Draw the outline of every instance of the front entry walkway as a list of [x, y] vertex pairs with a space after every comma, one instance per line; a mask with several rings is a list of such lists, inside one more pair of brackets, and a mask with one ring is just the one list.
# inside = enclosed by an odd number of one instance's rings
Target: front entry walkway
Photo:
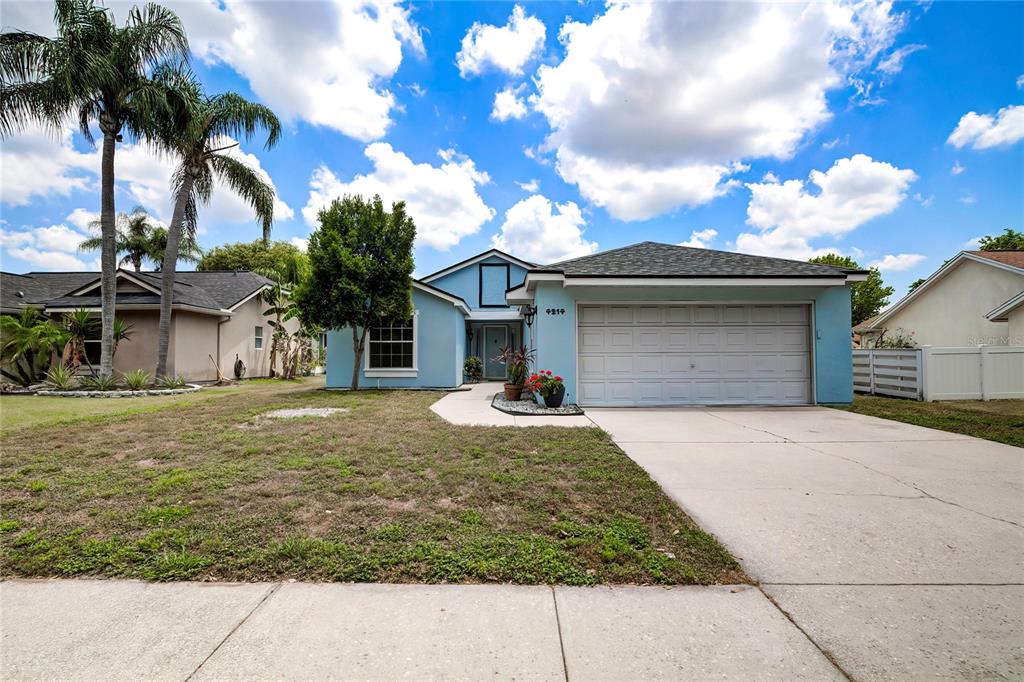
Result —
[[640, 409], [589, 409], [587, 414], [633, 459], [646, 469], [700, 526], [718, 537], [784, 612], [853, 679], [1022, 679], [1024, 668], [1024, 449], [959, 435], [826, 408]]
[[563, 416], [541, 415], [512, 415], [499, 411], [490, 405], [495, 394], [503, 390], [503, 384], [499, 382], [484, 382], [468, 385], [469, 389], [450, 393], [432, 405], [431, 410], [451, 423], [462, 425], [491, 426], [540, 426], [591, 427], [595, 425], [584, 415], [567, 415]]

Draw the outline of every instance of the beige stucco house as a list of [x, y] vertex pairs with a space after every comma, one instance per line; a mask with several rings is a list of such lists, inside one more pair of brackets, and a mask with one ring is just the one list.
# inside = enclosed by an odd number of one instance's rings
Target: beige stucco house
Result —
[[1024, 251], [965, 251], [956, 255], [912, 292], [877, 316], [854, 327], [853, 331], [860, 334], [862, 347], [872, 347], [881, 334], [901, 329], [912, 333], [917, 345], [964, 347], [977, 345], [1024, 346]]
[[[269, 376], [269, 356], [272, 330], [264, 313], [267, 306], [258, 295], [274, 285], [271, 280], [251, 272], [213, 271], [209, 272], [180, 272], [176, 274], [168, 359], [168, 375], [184, 375], [189, 381], [209, 381], [218, 379], [212, 358], [216, 358], [224, 376], [232, 377], [236, 355], [246, 366], [246, 378]], [[36, 307], [54, 318], [77, 308], [100, 312], [100, 278], [96, 272], [32, 272], [23, 274], [0, 273], [0, 313], [17, 314], [26, 306]], [[115, 371], [121, 373], [139, 369], [151, 372], [155, 368], [161, 287], [160, 273], [119, 270], [117, 276], [116, 315], [132, 325], [132, 336], [118, 345], [114, 360]], [[86, 343], [90, 361], [99, 361], [99, 337]], [[284, 323], [290, 333], [298, 330], [298, 319]]]

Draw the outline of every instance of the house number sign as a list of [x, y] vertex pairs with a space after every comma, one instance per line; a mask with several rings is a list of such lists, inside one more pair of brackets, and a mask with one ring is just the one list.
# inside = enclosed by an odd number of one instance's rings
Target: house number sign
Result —
[[549, 308], [545, 310], [547, 315], [562, 315], [566, 314], [566, 310], [563, 308]]

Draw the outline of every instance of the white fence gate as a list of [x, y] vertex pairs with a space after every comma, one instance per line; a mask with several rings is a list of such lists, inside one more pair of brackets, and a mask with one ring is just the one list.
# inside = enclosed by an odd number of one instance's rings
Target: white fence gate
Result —
[[854, 390], [858, 392], [902, 397], [928, 401], [955, 400], [1024, 398], [1024, 347], [1007, 346], [937, 347], [925, 346], [919, 349], [858, 349], [853, 351]]

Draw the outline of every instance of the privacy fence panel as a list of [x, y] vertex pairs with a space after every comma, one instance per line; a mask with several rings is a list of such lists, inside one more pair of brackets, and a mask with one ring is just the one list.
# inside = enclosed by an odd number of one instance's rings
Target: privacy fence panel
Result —
[[915, 399], [921, 399], [922, 391], [921, 350], [917, 349], [870, 349], [870, 350], [853, 350], [854, 391]]
[[996, 346], [942, 347], [925, 346], [919, 349], [858, 349], [853, 351], [854, 390], [858, 392], [926, 400], [926, 401], [1024, 398], [1024, 347]]

